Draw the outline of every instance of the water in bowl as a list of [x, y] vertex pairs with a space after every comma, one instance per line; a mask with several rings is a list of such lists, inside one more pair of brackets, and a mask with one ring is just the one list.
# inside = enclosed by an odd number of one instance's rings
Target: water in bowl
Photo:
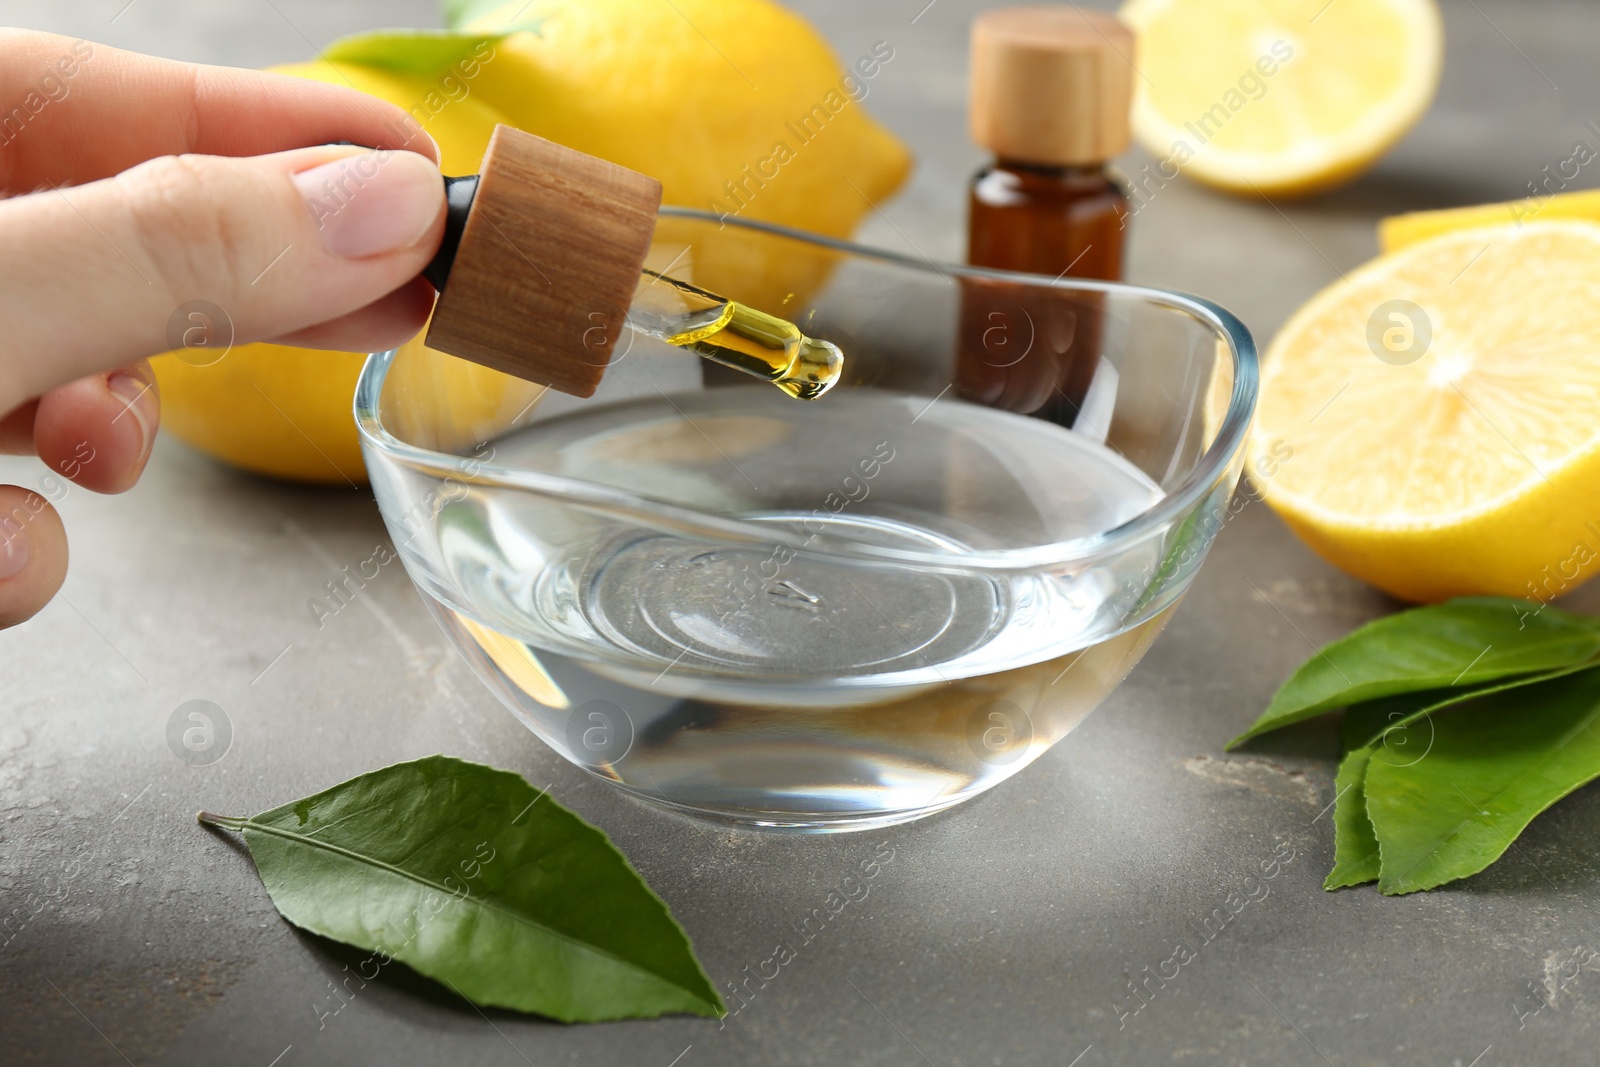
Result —
[[[1162, 491], [1138, 469], [1092, 437], [1037, 420], [960, 402], [856, 389], [805, 406], [758, 386], [648, 398], [535, 423], [494, 443], [496, 464], [583, 479], [773, 530], [771, 543], [749, 534], [715, 543], [660, 521], [644, 526], [625, 507], [588, 509], [497, 489], [467, 489], [438, 514], [445, 569], [458, 594], [440, 593], [432, 608], [477, 658], [510, 708], [550, 746], [643, 798], [705, 816], [817, 831], [881, 825], [949, 806], [1016, 772], [1079, 723], [1118, 683], [1162, 627], [1169, 610], [1125, 627], [1130, 605], [1156, 570], [1155, 552], [1048, 574], [960, 568], [962, 554], [1042, 544], [1111, 530], [1159, 500]], [[946, 566], [885, 566], [828, 555], [837, 539], [944, 554]]]

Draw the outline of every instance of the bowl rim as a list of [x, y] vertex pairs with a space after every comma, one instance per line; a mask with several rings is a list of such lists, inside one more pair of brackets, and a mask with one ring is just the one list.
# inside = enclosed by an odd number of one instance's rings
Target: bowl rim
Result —
[[1003, 549], [942, 552], [894, 548], [836, 536], [800, 536], [774, 524], [750, 522], [571, 477], [498, 466], [490, 460], [436, 451], [402, 441], [389, 432], [378, 416], [382, 388], [398, 348], [370, 355], [360, 372], [354, 400], [354, 413], [362, 443], [426, 473], [472, 485], [496, 485], [553, 497], [565, 504], [622, 515], [669, 520], [678, 532], [698, 532], [723, 540], [777, 546], [863, 561], [962, 571], [1017, 571], [1078, 562], [1120, 550], [1163, 531], [1199, 504], [1238, 459], [1247, 442], [1259, 390], [1259, 355], [1252, 333], [1238, 317], [1214, 301], [1180, 291], [1126, 283], [1062, 277], [943, 263], [761, 221], [737, 219], [691, 208], [663, 206], [659, 215], [733, 226], [817, 245], [856, 257], [952, 278], [966, 277], [1136, 297], [1185, 311], [1214, 328], [1233, 353], [1234, 375], [1228, 406], [1211, 444], [1181, 483], [1139, 514], [1108, 530], [1056, 542]]

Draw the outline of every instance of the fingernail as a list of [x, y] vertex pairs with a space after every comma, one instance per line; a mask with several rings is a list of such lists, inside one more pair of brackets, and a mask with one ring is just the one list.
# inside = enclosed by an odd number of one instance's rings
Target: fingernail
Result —
[[30, 555], [30, 545], [25, 529], [19, 528], [6, 530], [0, 540], [0, 582], [17, 576], [26, 568]]
[[401, 250], [418, 242], [436, 221], [443, 207], [443, 182], [437, 166], [419, 154], [403, 151], [377, 151], [348, 156], [291, 176], [305, 200], [328, 248], [337, 255], [354, 258]]
[[113, 417], [113, 423], [129, 417], [139, 426], [142, 437], [141, 460], [148, 454], [153, 445], [159, 421], [159, 402], [154, 385], [126, 372], [116, 372], [107, 378], [107, 389], [124, 403], [125, 411]]

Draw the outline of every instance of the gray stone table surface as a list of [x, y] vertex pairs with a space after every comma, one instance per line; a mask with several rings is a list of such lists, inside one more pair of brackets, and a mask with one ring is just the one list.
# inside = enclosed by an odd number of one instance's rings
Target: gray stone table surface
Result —
[[[385, 536], [369, 495], [279, 485], [235, 473], [163, 440], [140, 487], [120, 499], [72, 491], [61, 504], [73, 541], [73, 569], [60, 598], [31, 623], [0, 636], [0, 910], [11, 916], [0, 952], [0, 1063], [277, 1065], [391, 1063], [716, 1065], [720, 1064], [1431, 1064], [1594, 1063], [1600, 1031], [1600, 977], [1585, 972], [1528, 1017], [1557, 960], [1600, 939], [1600, 791], [1580, 792], [1539, 819], [1506, 858], [1480, 877], [1434, 892], [1389, 900], [1368, 889], [1325, 894], [1335, 732], [1324, 723], [1231, 757], [1220, 750], [1312, 648], [1395, 606], [1320, 562], [1258, 503], [1233, 518], [1175, 621], [1126, 683], [1077, 732], [1011, 782], [952, 812], [878, 834], [799, 838], [731, 832], [644, 810], [546, 751], [472, 678], [394, 567], [319, 631], [306, 603], [343, 564], [365, 559]], [[470, 1007], [417, 978], [386, 972], [334, 1016], [331, 983], [353, 957], [282, 922], [242, 853], [194, 824], [196, 809], [252, 813], [388, 763], [440, 751], [517, 770], [608, 831], [683, 921], [719, 987], [761, 961], [882, 840], [895, 850], [867, 897], [838, 916], [725, 1026], [691, 1018], [572, 1027]], [[1398, 210], [1509, 198], [1595, 133], [1584, 123], [1600, 116], [1600, 9], [1590, 0], [1447, 0], [1448, 57], [1440, 100], [1420, 127], [1367, 179], [1323, 199], [1291, 205], [1222, 197], [1181, 181], [1162, 189], [1135, 221], [1131, 277], [1205, 294], [1238, 311], [1264, 342], [1304, 298], [1374, 253], [1373, 220]], [[941, 259], [960, 256], [964, 181], [981, 160], [964, 135], [966, 0], [796, 0], [847, 58], [887, 39], [896, 55], [874, 84], [867, 106], [912, 143], [920, 165], [907, 190], [863, 227], [864, 240]], [[426, 0], [5, 0], [3, 20], [181, 58], [252, 65], [295, 59], [344, 31], [436, 19]], [[1282, 844], [1294, 853], [1270, 887], [1135, 1014], [1128, 982], [1151, 971]], [[174, 759], [164, 736], [171, 711], [195, 698], [216, 702], [232, 721], [232, 749], [211, 767]], [[44, 472], [34, 461], [3, 460], [0, 476], [36, 487]], [[64, 899], [32, 915], [27, 901], [65, 886]], [[1575, 607], [1600, 611], [1600, 595], [1579, 593]]]

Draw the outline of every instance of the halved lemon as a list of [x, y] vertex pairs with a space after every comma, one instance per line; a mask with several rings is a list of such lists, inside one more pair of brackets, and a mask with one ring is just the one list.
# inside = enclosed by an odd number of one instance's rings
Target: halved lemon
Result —
[[1406, 600], [1429, 602], [1466, 594], [1504, 594], [1545, 600], [1571, 590], [1600, 567], [1600, 287], [1600, 224], [1563, 220], [1446, 233], [1370, 263], [1316, 296], [1287, 323], [1268, 349], [1248, 468], [1263, 497], [1313, 549], [1340, 568]]
[[1442, 62], [1443, 36], [1436, 0], [1130, 0], [1119, 14], [1139, 34], [1134, 129], [1139, 142], [1157, 158], [1164, 180], [1183, 172], [1205, 182], [1236, 191], [1301, 196], [1350, 181], [1370, 167], [1421, 118], [1435, 96]]

